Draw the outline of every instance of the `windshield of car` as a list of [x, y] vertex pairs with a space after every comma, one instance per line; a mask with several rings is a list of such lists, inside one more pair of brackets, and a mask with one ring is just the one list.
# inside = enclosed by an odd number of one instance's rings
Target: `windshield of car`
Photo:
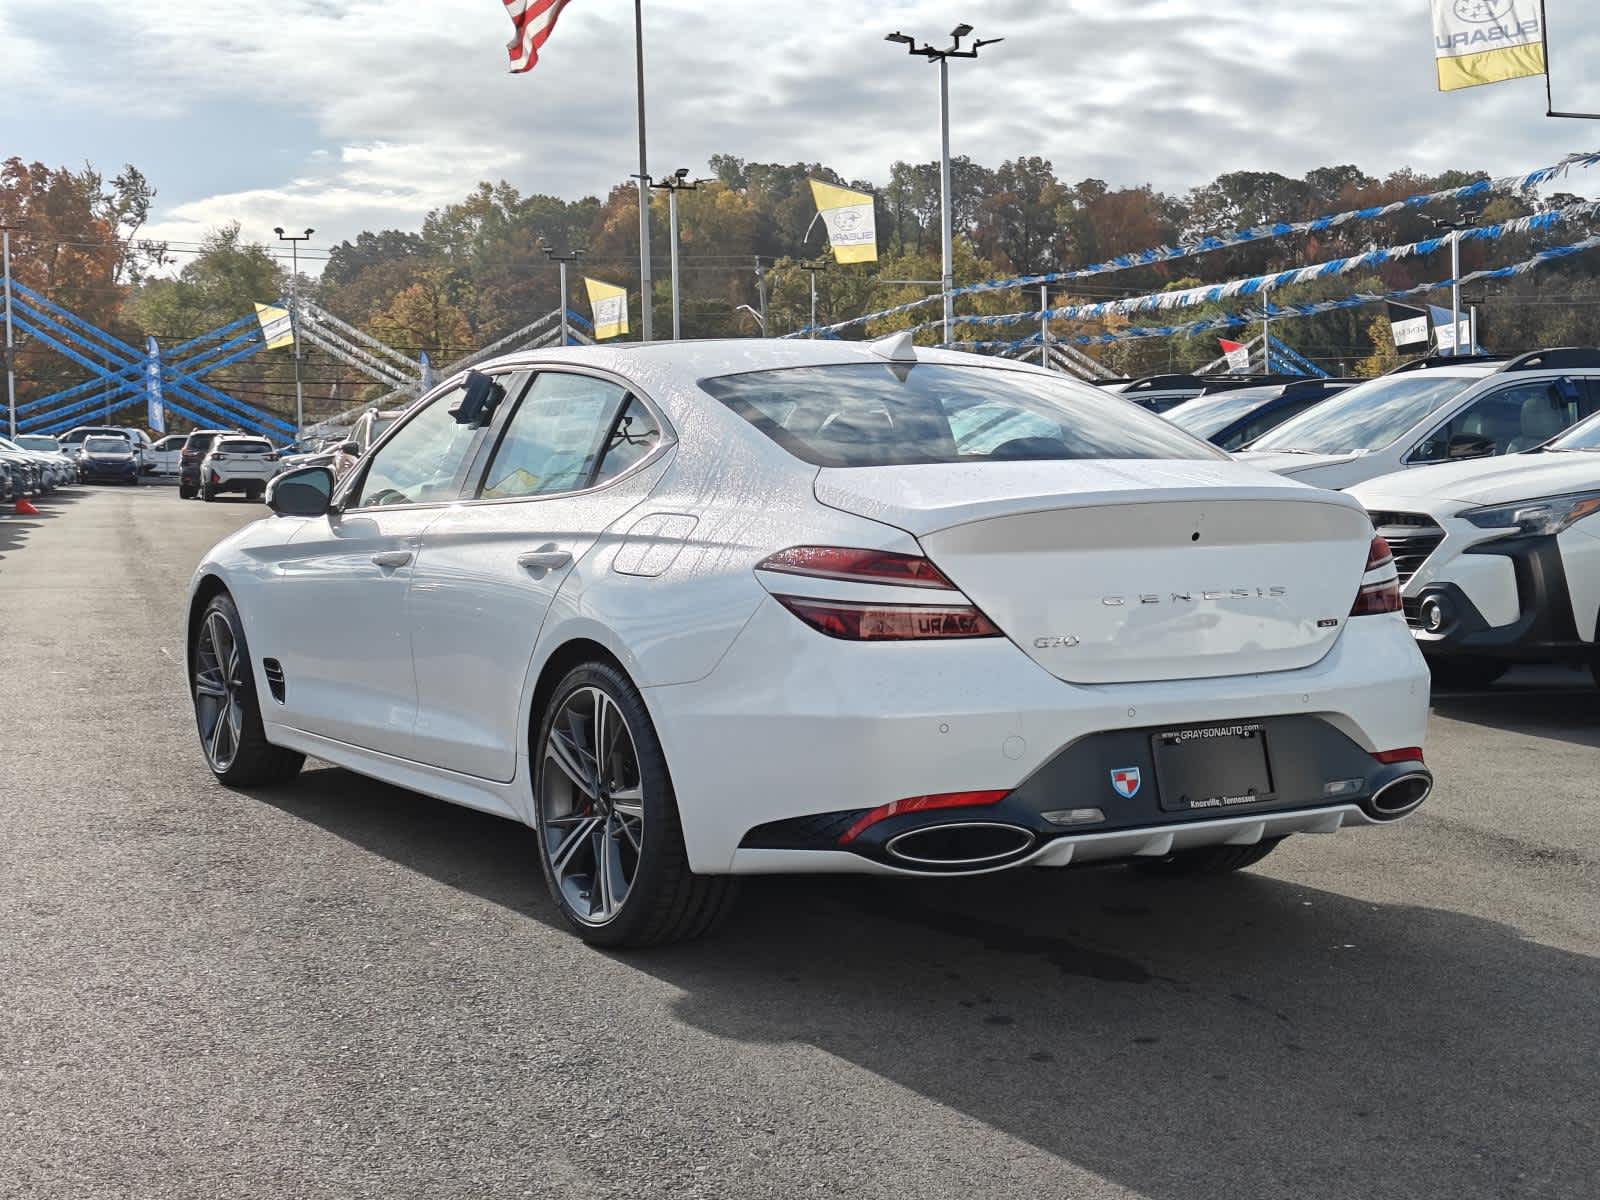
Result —
[[1198, 437], [1209, 438], [1277, 397], [1281, 392], [1280, 388], [1248, 388], [1212, 395], [1200, 396], [1182, 403], [1163, 414], [1166, 419]]
[[222, 439], [214, 447], [215, 452], [231, 454], [264, 454], [271, 453], [273, 448], [269, 443], [263, 440], [241, 439]]
[[84, 448], [86, 453], [95, 454], [124, 455], [131, 454], [131, 445], [125, 438], [92, 436], [85, 439]]
[[214, 433], [192, 433], [184, 443], [183, 450], [192, 452], [208, 450], [219, 435]]
[[25, 435], [17, 438], [15, 443], [20, 447], [39, 452], [54, 453], [60, 451], [60, 444], [52, 437], [36, 435]]
[[1545, 451], [1600, 451], [1600, 414], [1576, 425], [1546, 446]]
[[796, 457], [819, 467], [857, 467], [986, 461], [1113, 459], [1206, 459], [1226, 456], [1157, 418], [1083, 384], [1019, 371], [938, 364], [905, 365], [886, 363], [787, 368], [703, 380], [700, 386]]
[[1384, 377], [1354, 387], [1288, 421], [1254, 442], [1249, 449], [1263, 451], [1296, 451], [1331, 454], [1378, 450], [1392, 443], [1420, 421], [1476, 383], [1479, 376], [1408, 374]]

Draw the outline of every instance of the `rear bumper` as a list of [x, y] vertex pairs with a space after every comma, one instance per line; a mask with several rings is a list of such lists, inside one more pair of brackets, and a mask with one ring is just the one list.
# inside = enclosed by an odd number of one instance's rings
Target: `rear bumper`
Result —
[[[1294, 748], [1313, 731], [1340, 739], [1362, 765], [1341, 778], [1361, 778], [1367, 792], [1381, 784], [1371, 752], [1423, 744], [1429, 695], [1428, 673], [1410, 633], [1398, 617], [1367, 617], [1351, 622], [1323, 661], [1297, 671], [1143, 684], [1071, 685], [1055, 679], [1007, 639], [861, 645], [823, 638], [768, 599], [714, 671], [701, 681], [644, 691], [670, 764], [692, 866], [703, 873], [785, 870], [897, 871], [869, 853], [749, 842], [752, 831], [775, 823], [865, 811], [905, 797], [992, 790], [1015, 794], [1032, 784], [1027, 817], [1052, 809], [1099, 806], [1110, 818], [1098, 827], [1036, 829], [1049, 837], [1006, 866], [1035, 860], [1047, 846], [1102, 837], [1105, 847], [1211, 823], [1218, 813], [1176, 814], [1140, 807], [1155, 800], [1158, 791], [1125, 802], [1113, 792], [1108, 770], [1144, 764], [1131, 754], [1148, 753], [1149, 732], [1211, 722], [1284, 721], [1273, 755], [1311, 753]], [[1317, 786], [1297, 785], [1270, 808], [1272, 816], [1331, 805]], [[1091, 747], [1092, 759], [1049, 773], [1075, 747]], [[817, 855], [800, 867], [793, 856]], [[1240, 814], [1249, 824], [1266, 814]]]

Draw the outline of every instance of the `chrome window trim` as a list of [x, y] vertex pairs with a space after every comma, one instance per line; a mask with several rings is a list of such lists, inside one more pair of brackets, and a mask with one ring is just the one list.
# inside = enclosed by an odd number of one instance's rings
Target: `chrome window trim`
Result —
[[[612, 371], [590, 366], [556, 361], [495, 362], [486, 368], [476, 367], [461, 371], [412, 403], [404, 415], [365, 452], [340, 488], [331, 510], [343, 515], [529, 503], [598, 493], [630, 478], [650, 465], [678, 443], [676, 431], [661, 406], [635, 383]], [[616, 384], [626, 395], [638, 399], [656, 420], [663, 437], [652, 451], [619, 475], [590, 487], [521, 497], [462, 498], [413, 504], [377, 505], [345, 509], [341, 505], [357, 478], [363, 477], [369, 458], [413, 418], [414, 411], [461, 383], [473, 369], [496, 378], [525, 371], [536, 378], [540, 373], [555, 372], [588, 376]]]

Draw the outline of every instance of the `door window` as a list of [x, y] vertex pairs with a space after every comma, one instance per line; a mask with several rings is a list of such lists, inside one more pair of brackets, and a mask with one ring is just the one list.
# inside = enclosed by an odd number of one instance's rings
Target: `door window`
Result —
[[465, 388], [453, 388], [428, 402], [373, 456], [363, 478], [351, 496], [351, 507], [360, 508], [405, 504], [437, 503], [457, 499], [474, 444], [482, 434], [482, 429], [458, 423], [448, 411], [464, 396]]
[[1586, 389], [1571, 380], [1542, 380], [1504, 388], [1479, 399], [1421, 442], [1411, 461], [1429, 463], [1523, 452], [1551, 439], [1594, 409]]
[[[540, 373], [510, 420], [484, 478], [481, 496], [486, 499], [511, 499], [570, 492], [590, 487], [602, 467], [613, 476], [641, 457], [659, 440], [660, 432], [647, 410], [615, 383], [588, 376], [546, 372]], [[619, 422], [618, 412], [628, 405]]]

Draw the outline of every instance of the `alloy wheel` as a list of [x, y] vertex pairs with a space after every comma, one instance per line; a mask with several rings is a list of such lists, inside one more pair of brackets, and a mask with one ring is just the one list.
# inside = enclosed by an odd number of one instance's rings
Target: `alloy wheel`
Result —
[[244, 681], [237, 638], [230, 624], [221, 612], [212, 611], [205, 617], [196, 648], [194, 681], [196, 712], [201, 737], [210, 765], [219, 773], [228, 771], [238, 754], [244, 730], [243, 688]]
[[547, 730], [539, 795], [540, 839], [549, 869], [572, 915], [586, 924], [605, 925], [616, 917], [629, 896], [638, 871], [644, 836], [644, 795], [636, 747], [628, 723], [615, 701], [602, 688], [581, 686], [566, 697]]

